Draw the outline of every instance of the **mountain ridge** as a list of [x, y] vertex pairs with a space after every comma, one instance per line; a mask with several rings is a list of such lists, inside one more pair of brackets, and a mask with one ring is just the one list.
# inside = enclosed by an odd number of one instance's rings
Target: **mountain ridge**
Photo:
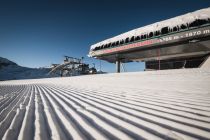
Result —
[[7, 59], [7, 58], [0, 57], [0, 79], [1, 81], [6, 80], [11, 80], [28, 79], [33, 79], [42, 78], [46, 78], [51, 77], [48, 74], [50, 70], [50, 68], [31, 68], [20, 66], [16, 63], [12, 61]]

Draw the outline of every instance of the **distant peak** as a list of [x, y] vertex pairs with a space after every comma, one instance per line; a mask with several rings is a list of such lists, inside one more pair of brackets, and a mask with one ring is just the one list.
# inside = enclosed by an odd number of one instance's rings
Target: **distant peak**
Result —
[[17, 65], [17, 64], [5, 58], [1, 57], [0, 58], [0, 66], [4, 65], [3, 66], [13, 65]]

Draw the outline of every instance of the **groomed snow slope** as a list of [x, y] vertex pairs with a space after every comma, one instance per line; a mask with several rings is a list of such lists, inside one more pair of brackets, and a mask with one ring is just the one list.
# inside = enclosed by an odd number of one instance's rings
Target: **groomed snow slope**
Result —
[[0, 139], [6, 139], [11, 140], [15, 139], [24, 140], [40, 139], [44, 140], [51, 139], [55, 140], [76, 139], [96, 139], [100, 140], [107, 139], [149, 139], [153, 140], [164, 139], [210, 139], [210, 71], [202, 69], [191, 69], [189, 70], [172, 70], [153, 72], [121, 73], [123, 74], [109, 74], [82, 76], [65, 78], [40, 79], [28, 80], [21, 80], [0, 82]]

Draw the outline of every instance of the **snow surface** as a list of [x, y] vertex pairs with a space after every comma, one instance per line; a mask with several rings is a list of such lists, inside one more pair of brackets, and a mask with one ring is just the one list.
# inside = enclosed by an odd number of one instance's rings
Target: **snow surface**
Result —
[[197, 19], [206, 19], [210, 18], [210, 7], [204, 9], [198, 10], [194, 12], [189, 13], [179, 16], [166, 20], [154, 23], [154, 24], [149, 25], [139, 28], [135, 29], [119, 35], [105, 40], [100, 42], [93, 45], [92, 44], [90, 49], [93, 50], [95, 47], [100, 46], [104, 44], [108, 44], [108, 43], [122, 40], [127, 38], [128, 37], [136, 36], [144, 34], [148, 34], [149, 32], [158, 31], [156, 30], [161, 30], [161, 28], [166, 27], [172, 28], [176, 26], [181, 26], [179, 25], [190, 23], [196, 20]]
[[209, 69], [183, 69], [181, 70], [172, 70], [111, 74], [92, 75], [72, 77], [23, 80], [4, 81], [0, 82], [0, 139], [7, 140], [17, 139], [22, 140], [27, 140], [32, 139], [41, 140], [54, 139], [52, 140], [81, 139], [97, 139], [101, 140], [106, 139], [172, 139], [210, 139], [210, 73]]

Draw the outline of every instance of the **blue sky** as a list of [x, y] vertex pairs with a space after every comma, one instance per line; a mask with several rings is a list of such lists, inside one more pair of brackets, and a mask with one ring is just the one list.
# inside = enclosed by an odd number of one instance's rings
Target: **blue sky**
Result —
[[[0, 56], [7, 58], [23, 66], [30, 67], [39, 67], [48, 66], [52, 63], [61, 63], [64, 55], [76, 57], [85, 57], [85, 62], [90, 64], [95, 63], [97, 68], [99, 67], [99, 60], [92, 59], [87, 57], [90, 45], [119, 34], [136, 28], [162, 20], [163, 20], [210, 6], [210, 0], [148, 0], [144, 1], [138, 0], [74, 0], [32, 0], [28, 1], [21, 0], [17, 1], [5, 0], [0, 0]], [[141, 63], [130, 63], [125, 65], [127, 71], [135, 71], [142, 70], [145, 66]], [[115, 72], [115, 65], [102, 61], [102, 70], [110, 72]]]

